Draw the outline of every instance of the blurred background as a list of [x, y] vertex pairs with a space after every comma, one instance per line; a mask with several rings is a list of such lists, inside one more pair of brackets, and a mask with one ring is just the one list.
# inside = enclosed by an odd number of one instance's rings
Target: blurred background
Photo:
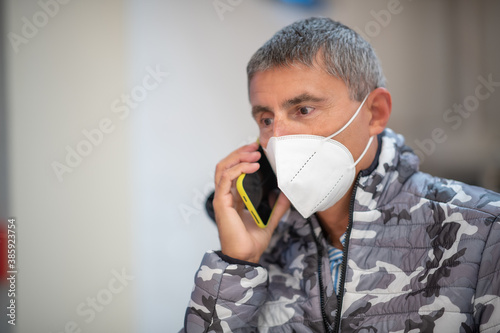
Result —
[[[192, 288], [194, 274], [205, 251], [219, 248], [217, 230], [204, 211], [205, 196], [213, 190], [214, 165], [232, 150], [255, 139], [258, 131], [250, 115], [245, 68], [250, 55], [278, 30], [296, 20], [312, 16], [329, 16], [355, 29], [372, 44], [381, 60], [393, 98], [393, 113], [390, 127], [401, 133], [422, 159], [421, 170], [497, 190], [500, 188], [500, 38], [500, 2], [459, 0], [294, 1], [262, 0], [157, 1], [149, 0], [104, 1], [92, 0], [5, 0], [1, 2], [0, 99], [0, 224], [5, 233], [8, 218], [16, 218], [16, 275], [15, 297], [10, 297], [5, 272], [5, 236], [2, 240], [2, 280], [0, 286], [0, 332], [176, 332], [183, 326], [183, 317]], [[10, 299], [16, 299], [15, 326], [7, 323]]]

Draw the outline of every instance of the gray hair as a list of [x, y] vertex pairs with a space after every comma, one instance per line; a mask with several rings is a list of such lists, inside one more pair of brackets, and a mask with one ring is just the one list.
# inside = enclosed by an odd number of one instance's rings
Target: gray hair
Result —
[[297, 62], [310, 67], [315, 64], [319, 65], [331, 75], [343, 81], [349, 89], [349, 93], [352, 100], [362, 101], [366, 95], [376, 88], [385, 86], [385, 79], [378, 59], [370, 44], [366, 41], [355, 31], [340, 23], [327, 18], [320, 18], [315, 17], [295, 22], [279, 31], [256, 52], [249, 61], [247, 68], [248, 84], [255, 73], [277, 67], [285, 67]]

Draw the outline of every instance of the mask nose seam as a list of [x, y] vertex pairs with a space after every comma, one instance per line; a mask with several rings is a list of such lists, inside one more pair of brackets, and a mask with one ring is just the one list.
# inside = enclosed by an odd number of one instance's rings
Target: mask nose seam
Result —
[[315, 151], [304, 163], [297, 172], [292, 178], [290, 181], [290, 182], [294, 182], [293, 181], [303, 169], [316, 154], [317, 152]]

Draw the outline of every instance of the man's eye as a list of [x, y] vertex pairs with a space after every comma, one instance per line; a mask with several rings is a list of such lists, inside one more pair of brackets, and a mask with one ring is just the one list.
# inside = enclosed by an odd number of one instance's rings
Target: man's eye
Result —
[[271, 125], [273, 121], [272, 118], [263, 118], [261, 121], [264, 126], [269, 126]]
[[312, 107], [302, 107], [298, 109], [300, 110], [299, 111], [301, 115], [306, 115], [312, 112], [315, 109]]

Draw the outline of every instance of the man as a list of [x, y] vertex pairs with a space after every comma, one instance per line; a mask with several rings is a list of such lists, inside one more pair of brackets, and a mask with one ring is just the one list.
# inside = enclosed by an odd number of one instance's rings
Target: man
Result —
[[281, 191], [267, 229], [258, 228], [235, 194], [234, 183], [239, 174], [257, 172], [260, 155], [257, 144], [251, 144], [234, 151], [217, 165], [215, 177], [215, 195], [213, 203], [222, 251], [207, 253], [195, 277], [195, 285], [185, 318], [184, 332], [500, 332], [500, 194], [454, 181], [436, 178], [418, 171], [418, 158], [405, 144], [402, 137], [385, 128], [391, 112], [391, 94], [384, 88], [385, 80], [378, 61], [370, 45], [351, 29], [327, 18], [312, 18], [296, 22], [278, 32], [253, 55], [247, 68], [252, 114], [260, 129], [259, 140], [276, 174]]

